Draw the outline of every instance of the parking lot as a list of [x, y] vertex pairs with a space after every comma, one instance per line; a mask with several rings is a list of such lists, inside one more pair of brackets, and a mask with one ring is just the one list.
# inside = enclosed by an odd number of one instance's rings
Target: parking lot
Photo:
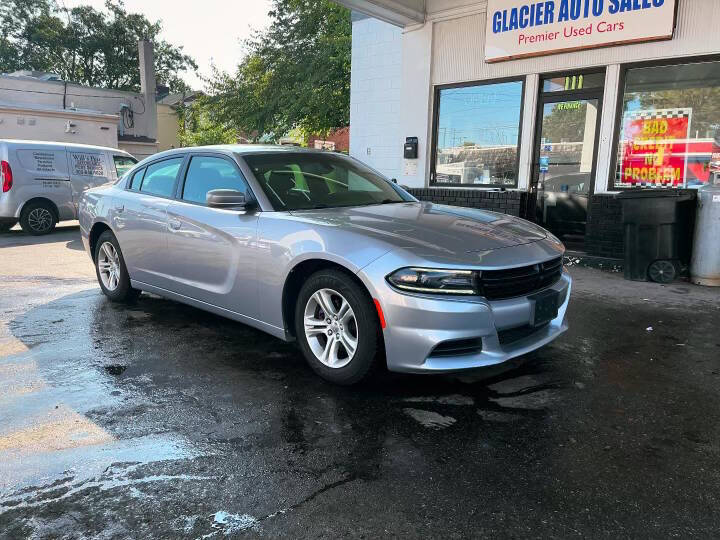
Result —
[[720, 291], [679, 283], [666, 286], [625, 281], [616, 273], [571, 266], [575, 284], [569, 312], [570, 331], [554, 343], [502, 370], [453, 376], [408, 376], [385, 373], [361, 387], [335, 387], [314, 376], [295, 347], [237, 323], [146, 294], [132, 307], [110, 304], [100, 293], [90, 261], [82, 249], [77, 226], [71, 223], [44, 237], [29, 237], [16, 230], [0, 235], [0, 537], [201, 538], [230, 536], [312, 538], [413, 536], [452, 538], [486, 536], [521, 537], [718, 537], [720, 531]]

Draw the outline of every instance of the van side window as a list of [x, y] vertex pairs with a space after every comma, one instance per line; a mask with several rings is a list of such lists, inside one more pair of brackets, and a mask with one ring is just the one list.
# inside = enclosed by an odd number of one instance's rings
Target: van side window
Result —
[[113, 159], [115, 168], [117, 173], [117, 177], [120, 178], [137, 163], [137, 160], [128, 156], [118, 155], [113, 155]]
[[134, 173], [131, 183], [129, 188], [133, 190], [139, 190], [140, 185], [142, 181], [146, 169], [142, 168]]
[[174, 192], [175, 182], [177, 175], [185, 157], [166, 159], [148, 166], [140, 187], [140, 191], [146, 193], [163, 197], [172, 197]]

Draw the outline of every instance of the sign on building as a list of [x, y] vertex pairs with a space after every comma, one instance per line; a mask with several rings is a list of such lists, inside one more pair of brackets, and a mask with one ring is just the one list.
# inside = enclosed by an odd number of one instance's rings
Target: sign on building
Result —
[[488, 0], [485, 48], [485, 61], [491, 62], [613, 45], [672, 38], [676, 9], [676, 0]]
[[685, 186], [688, 154], [688, 139], [692, 113], [691, 107], [683, 109], [661, 109], [649, 111], [635, 111], [627, 113], [624, 118], [621, 148], [621, 161], [617, 186], [646, 186], [681, 187]]

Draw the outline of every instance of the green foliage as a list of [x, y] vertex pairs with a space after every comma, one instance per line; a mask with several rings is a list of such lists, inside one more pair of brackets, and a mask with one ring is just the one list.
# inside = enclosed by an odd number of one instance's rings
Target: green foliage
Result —
[[720, 86], [710, 86], [703, 88], [688, 88], [666, 89], [626, 94], [625, 98], [626, 108], [629, 101], [638, 100], [642, 109], [660, 109], [675, 108], [692, 109], [692, 117], [690, 129], [693, 138], [696, 130], [700, 137], [713, 137], [718, 129], [718, 119], [720, 119]]
[[4, 0], [0, 6], [0, 26], [3, 30], [0, 40], [0, 72], [10, 72], [22, 69], [54, 72], [59, 74], [63, 79], [91, 86], [137, 91], [141, 85], [138, 67], [138, 39], [149, 39], [155, 43], [155, 65], [157, 80], [171, 87], [171, 92], [188, 89], [178, 74], [189, 69], [197, 69], [195, 62], [179, 48], [158, 38], [161, 28], [160, 22], [151, 22], [142, 14], [128, 13], [120, 0], [106, 0], [106, 11], [100, 11], [88, 6], [81, 6], [68, 10], [59, 7], [55, 0]]
[[212, 113], [203, 97], [188, 106], [182, 106], [178, 108], [179, 127], [178, 136], [181, 147], [221, 144], [230, 144], [236, 142], [236, 135], [234, 130], [225, 126], [212, 117]]
[[274, 0], [273, 9], [269, 14], [272, 21], [267, 30], [257, 34], [246, 43], [249, 52], [233, 74], [214, 72], [210, 82], [210, 93], [216, 98], [208, 103], [217, 120], [257, 139], [264, 135], [273, 134], [278, 138], [296, 127], [304, 132], [325, 134], [335, 128], [349, 125], [351, 26], [350, 11], [330, 0]]

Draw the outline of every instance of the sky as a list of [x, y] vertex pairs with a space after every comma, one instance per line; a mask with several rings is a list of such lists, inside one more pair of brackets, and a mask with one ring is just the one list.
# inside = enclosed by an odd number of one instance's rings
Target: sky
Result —
[[[265, 28], [269, 22], [267, 14], [271, 6], [271, 0], [236, 0], [232, 2], [225, 0], [124, 0], [127, 12], [142, 13], [152, 22], [161, 19], [163, 28], [161, 37], [173, 45], [182, 45], [185, 53], [193, 57], [198, 65], [198, 72], [202, 75], [209, 75], [211, 63], [226, 71], [233, 71], [243, 56], [242, 42], [251, 36], [253, 31]], [[98, 9], [104, 9], [105, 0], [58, 0], [58, 4], [70, 9], [79, 5], [90, 5]], [[193, 89], [202, 90], [203, 84], [200, 78], [191, 73], [186, 73], [182, 76]]]

